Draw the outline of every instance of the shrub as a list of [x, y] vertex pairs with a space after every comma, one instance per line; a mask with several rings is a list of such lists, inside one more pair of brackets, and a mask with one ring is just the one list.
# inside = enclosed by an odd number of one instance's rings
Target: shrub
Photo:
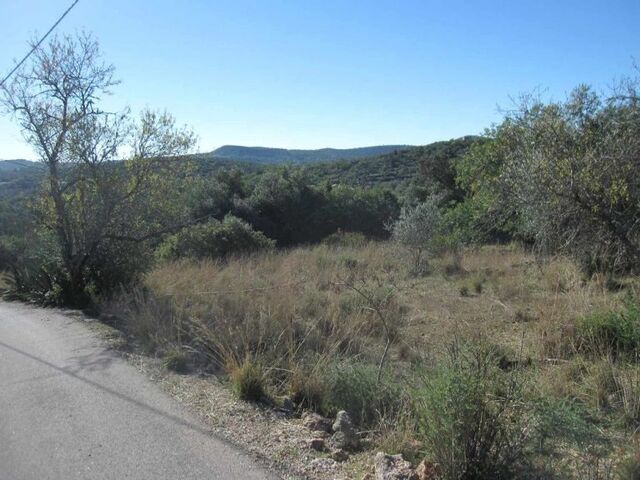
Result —
[[330, 366], [326, 371], [327, 396], [322, 407], [323, 413], [329, 416], [333, 416], [340, 410], [347, 410], [355, 423], [362, 426], [375, 426], [382, 419], [392, 415], [399, 410], [402, 397], [399, 387], [391, 378], [386, 376], [378, 381], [378, 370], [376, 365], [343, 361]]
[[499, 369], [497, 352], [486, 346], [459, 347], [452, 348], [449, 362], [428, 375], [425, 386], [414, 392], [419, 439], [423, 442], [429, 459], [440, 464], [445, 479], [514, 478], [518, 469], [526, 466], [528, 460], [526, 452], [533, 424], [530, 412], [524, 400], [523, 387], [519, 371], [506, 372]]
[[433, 252], [435, 248], [434, 242], [439, 228], [440, 218], [440, 212], [438, 208], [436, 197], [429, 197], [425, 202], [421, 203], [414, 207], [404, 207], [397, 221], [391, 225], [392, 238], [396, 241], [410, 250], [413, 258], [413, 268], [416, 273], [422, 272], [427, 268], [422, 254], [430, 251]]
[[596, 355], [610, 355], [617, 356], [636, 353], [640, 347], [640, 308], [636, 302], [628, 298], [623, 311], [599, 312], [582, 318], [577, 325], [577, 350]]
[[265, 374], [263, 369], [258, 363], [253, 360], [246, 358], [241, 364], [227, 365], [234, 390], [240, 400], [253, 401], [259, 401], [266, 396], [265, 389]]
[[223, 258], [231, 254], [248, 253], [264, 250], [271, 250], [275, 245], [275, 241], [268, 239], [263, 233], [254, 231], [249, 224], [231, 215], [227, 215], [222, 222], [214, 220], [188, 227], [176, 234], [169, 236], [159, 247], [157, 253], [162, 260], [173, 260], [185, 257], [202, 258]]
[[0, 237], [0, 269], [8, 272], [8, 282], [7, 297], [12, 298], [27, 299], [50, 305], [55, 305], [64, 303], [63, 287], [65, 283], [65, 276], [62, 270], [62, 263], [59, 250], [53, 237], [44, 233], [35, 233], [23, 238], [8, 236]]

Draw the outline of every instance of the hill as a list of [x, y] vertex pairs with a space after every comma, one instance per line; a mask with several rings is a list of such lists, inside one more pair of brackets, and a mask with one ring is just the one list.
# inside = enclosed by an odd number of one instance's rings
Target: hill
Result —
[[[452, 162], [464, 155], [471, 144], [478, 141], [478, 137], [468, 136], [461, 138], [438, 142], [423, 146], [380, 146], [349, 149], [291, 150], [273, 148], [225, 146], [212, 152], [187, 155], [181, 158], [194, 162], [200, 175], [207, 177], [224, 168], [236, 168], [247, 174], [259, 174], [266, 169], [278, 164], [291, 163], [301, 165], [316, 183], [324, 183], [369, 186], [381, 185], [393, 188], [404, 185], [415, 179], [427, 181], [434, 180], [445, 183], [439, 176], [446, 175]], [[41, 181], [44, 169], [41, 163], [24, 160], [0, 160], [0, 198], [12, 198], [16, 195], [34, 193]]]
[[[319, 182], [323, 182], [365, 186], [383, 185], [390, 187], [395, 187], [401, 184], [405, 184], [418, 177], [438, 177], [437, 171], [448, 171], [453, 161], [463, 156], [474, 142], [479, 141], [479, 137], [467, 136], [461, 138], [437, 142], [422, 146], [399, 149], [388, 153], [350, 161], [343, 161], [325, 162], [307, 166], [308, 173]], [[443, 179], [437, 178], [428, 179], [446, 183]]]
[[391, 153], [392, 151], [408, 149], [409, 145], [389, 145], [344, 149], [327, 148], [311, 150], [290, 149], [225, 145], [207, 154], [202, 154], [203, 157], [251, 162], [262, 164], [275, 164], [286, 163], [303, 164], [329, 161], [358, 159]]
[[31, 168], [35, 166], [37, 162], [34, 162], [22, 159], [16, 159], [14, 160], [0, 160], [0, 172], [16, 171], [21, 170], [27, 168]]
[[30, 194], [36, 191], [44, 171], [42, 164], [26, 160], [19, 159], [17, 160], [0, 160], [0, 198], [13, 198], [22, 194]]

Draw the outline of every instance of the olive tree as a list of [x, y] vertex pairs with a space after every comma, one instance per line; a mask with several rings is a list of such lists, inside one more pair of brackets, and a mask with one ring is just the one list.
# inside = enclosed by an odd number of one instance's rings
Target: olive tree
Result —
[[[127, 109], [114, 113], [100, 107], [104, 99], [118, 83], [114, 77], [114, 66], [103, 62], [97, 41], [86, 33], [75, 36], [54, 37], [46, 46], [37, 48], [28, 63], [16, 72], [11, 82], [2, 87], [2, 103], [18, 122], [26, 140], [33, 148], [46, 168], [47, 176], [40, 203], [40, 224], [55, 234], [60, 252], [64, 280], [61, 286], [65, 301], [77, 303], [82, 301], [90, 284], [108, 286], [100, 263], [126, 266], [128, 272], [135, 272], [141, 257], [135, 246], [168, 230], [180, 221], [179, 202], [170, 202], [171, 196], [178, 193], [175, 183], [170, 181], [181, 176], [172, 158], [185, 153], [194, 145], [194, 136], [187, 128], [178, 128], [170, 114], [146, 111], [136, 120]], [[111, 279], [117, 281], [125, 280], [128, 275], [121, 272]]]
[[640, 106], [637, 81], [627, 81], [606, 93], [598, 93], [585, 86], [577, 87], [565, 101], [545, 103], [535, 98], [525, 98], [519, 108], [509, 114], [505, 120], [493, 133], [495, 140], [505, 147], [501, 149], [503, 157], [498, 183], [503, 201], [516, 205], [522, 220], [521, 229], [535, 240], [541, 250], [549, 252], [565, 251], [576, 257], [588, 273], [596, 270], [611, 271], [636, 271], [640, 269], [640, 126]]
[[438, 205], [438, 198], [435, 196], [430, 196], [423, 202], [411, 207], [404, 207], [401, 211], [399, 218], [390, 226], [392, 237], [398, 243], [409, 249], [412, 255], [413, 265], [416, 273], [423, 271], [426, 267], [424, 255], [427, 252], [433, 251], [435, 247], [435, 240], [440, 228], [441, 214]]

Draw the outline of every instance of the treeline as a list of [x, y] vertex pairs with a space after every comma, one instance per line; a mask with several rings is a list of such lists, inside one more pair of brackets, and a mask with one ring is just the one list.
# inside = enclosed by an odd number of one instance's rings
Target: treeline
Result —
[[133, 181], [149, 182], [144, 192], [127, 204], [108, 204], [112, 199], [104, 199], [89, 181], [73, 194], [66, 206], [71, 221], [67, 223], [77, 251], [84, 252], [81, 275], [76, 286], [71, 284], [55, 229], [55, 218], [46, 188], [36, 197], [11, 207], [5, 203], [0, 211], [0, 268], [9, 273], [13, 294], [47, 303], [68, 303], [85, 304], [97, 296], [108, 293], [120, 285], [134, 282], [158, 260], [185, 258], [222, 258], [264, 250], [318, 242], [337, 231], [358, 232], [369, 238], [387, 238], [387, 223], [399, 214], [400, 202], [391, 191], [381, 188], [315, 185], [303, 169], [291, 167], [273, 168], [258, 175], [234, 169], [221, 169], [209, 177], [200, 176], [198, 169], [188, 161], [167, 160], [153, 165], [153, 180], [141, 180], [125, 163], [100, 167], [110, 171], [108, 184], [126, 185]]

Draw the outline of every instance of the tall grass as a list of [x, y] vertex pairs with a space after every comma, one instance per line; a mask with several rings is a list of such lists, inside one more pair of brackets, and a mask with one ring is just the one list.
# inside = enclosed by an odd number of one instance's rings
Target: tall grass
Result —
[[[571, 428], [552, 429], [564, 420], [575, 427], [575, 438], [542, 443], [570, 450], [580, 437], [586, 442], [589, 417], [558, 413], [562, 408], [539, 409], [539, 405], [576, 405], [607, 416], [613, 411], [623, 432], [638, 419], [638, 382], [633, 365], [625, 366], [614, 358], [586, 354], [584, 338], [609, 337], [608, 314], [587, 321], [594, 312], [628, 312], [623, 293], [610, 291], [599, 279], [584, 279], [572, 263], [560, 257], [543, 263], [519, 247], [487, 247], [434, 258], [432, 274], [421, 278], [411, 274], [409, 261], [390, 243], [339, 238], [321, 245], [233, 258], [223, 262], [185, 260], [160, 264], [146, 277], [144, 287], [124, 291], [108, 305], [124, 321], [124, 327], [151, 350], [165, 356], [177, 352], [199, 352], [207, 367], [227, 374], [238, 397], [254, 401], [290, 399], [298, 409], [310, 408], [329, 416], [346, 408], [359, 427], [392, 451], [401, 451], [418, 460], [426, 456], [442, 465], [444, 478], [514, 477], [516, 465], [536, 467], [542, 464], [532, 445], [543, 437], [560, 438]], [[468, 347], [453, 353], [449, 348], [455, 337]], [[478, 338], [491, 339], [491, 345], [477, 346]], [[460, 286], [467, 286], [469, 296], [460, 297]], [[611, 360], [610, 372], [597, 366]]]

